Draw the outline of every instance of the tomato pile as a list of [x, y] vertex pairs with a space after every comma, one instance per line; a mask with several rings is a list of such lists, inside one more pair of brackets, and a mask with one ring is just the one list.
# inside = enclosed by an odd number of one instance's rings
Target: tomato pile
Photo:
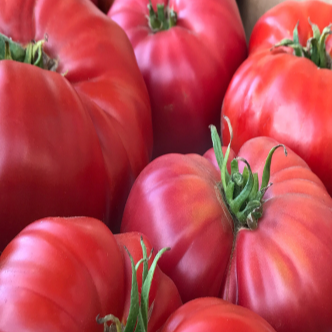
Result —
[[[251, 32], [243, 22], [249, 22], [243, 2], [232, 0], [12, 0], [0, 2], [0, 328], [0, 332], [185, 332], [190, 331], [327, 332], [332, 330], [332, 165], [330, 161], [332, 136], [332, 1], [308, 0], [297, 1], [281, 0], [260, 16]], [[247, 1], [251, 13], [259, 6], [259, 2]]]

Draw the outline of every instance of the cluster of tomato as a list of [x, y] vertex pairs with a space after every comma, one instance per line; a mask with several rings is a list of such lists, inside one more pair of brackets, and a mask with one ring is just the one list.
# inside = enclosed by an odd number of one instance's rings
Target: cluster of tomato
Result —
[[329, 150], [332, 142], [332, 96], [329, 91], [332, 80], [332, 5], [317, 0], [285, 1], [262, 16], [253, 29], [248, 47], [236, 0], [12, 0], [0, 2], [0, 331], [68, 331], [183, 332], [188, 331], [323, 332], [332, 330], [332, 181]]

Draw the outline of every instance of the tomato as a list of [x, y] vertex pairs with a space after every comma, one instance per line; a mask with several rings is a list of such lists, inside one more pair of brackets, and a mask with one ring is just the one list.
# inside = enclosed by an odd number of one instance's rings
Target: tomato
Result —
[[[269, 136], [290, 147], [306, 161], [311, 169], [320, 177], [330, 194], [332, 194], [332, 184], [330, 156], [330, 147], [332, 143], [332, 134], [331, 130], [332, 120], [330, 113], [332, 106], [332, 98], [329, 92], [332, 81], [332, 70], [321, 68], [305, 57], [297, 57], [290, 47], [272, 47], [285, 38], [293, 40], [293, 32], [298, 22], [298, 38], [301, 45], [306, 46], [308, 38], [313, 36], [314, 23], [321, 33], [332, 21], [332, 5], [318, 1], [310, 1], [296, 2], [286, 1], [267, 12], [257, 23], [252, 33], [249, 45], [249, 57], [235, 73], [225, 96], [222, 110], [222, 114], [228, 117], [233, 125], [234, 137], [232, 145], [236, 153], [240, 149], [241, 145], [249, 139], [258, 136]], [[326, 53], [332, 55], [332, 38], [325, 34]], [[222, 134], [224, 144], [228, 144], [229, 136], [227, 128], [223, 127]], [[329, 61], [323, 49], [321, 54]]]
[[[222, 173], [212, 163], [202, 156], [194, 154], [168, 154], [155, 159], [144, 169], [135, 182], [127, 201], [121, 227], [122, 232], [138, 231], [147, 235], [156, 249], [168, 246], [173, 249], [164, 254], [159, 263], [160, 268], [174, 281], [184, 302], [200, 297], [219, 296], [233, 303], [246, 307], [262, 316], [279, 332], [300, 331], [328, 331], [332, 325], [332, 300], [330, 296], [332, 289], [332, 266], [328, 263], [332, 258], [332, 201], [323, 184], [303, 160], [289, 148], [287, 158], [280, 148], [275, 151], [273, 147], [280, 144], [267, 136], [246, 141], [231, 164], [232, 175], [226, 176], [226, 164], [222, 163]], [[243, 158], [248, 162], [254, 175], [250, 175], [248, 165], [245, 172]], [[274, 185], [269, 187], [268, 177]], [[241, 184], [235, 186], [235, 180]], [[258, 181], [261, 187], [258, 192]]]
[[[149, 256], [152, 249], [147, 238], [138, 233], [121, 234], [114, 236], [104, 223], [96, 219], [86, 217], [56, 218], [40, 219], [30, 224], [11, 241], [0, 257], [0, 331], [11, 331], [103, 331], [102, 325], [98, 323], [96, 318], [113, 314], [122, 324], [126, 326], [132, 297], [132, 280], [133, 272], [128, 253], [124, 247], [125, 245], [135, 264], [141, 259], [145, 257], [142, 251], [141, 237]], [[166, 320], [182, 303], [177, 289], [173, 282], [156, 266], [153, 271], [151, 289], [148, 293], [150, 301], [149, 306], [149, 331], [156, 332]], [[140, 294], [142, 287], [142, 268], [141, 267], [135, 272]], [[155, 255], [149, 261], [149, 268], [151, 271], [152, 262]]]
[[[188, 153], [190, 152], [203, 153], [211, 146], [208, 126], [220, 122], [220, 109], [226, 89], [234, 72], [246, 57], [247, 49], [243, 26], [235, 0], [216, 1], [212, 0], [201, 0], [197, 1], [187, 0], [170, 1], [162, 0], [115, 0], [107, 15], [120, 25], [126, 32], [133, 46], [138, 63], [148, 89], [151, 102], [154, 139], [153, 157], [170, 152]], [[160, 30], [156, 25], [161, 24], [166, 30]]]
[[173, 313], [161, 331], [162, 332], [185, 332], [189, 331], [193, 332], [198, 331], [206, 331], [217, 332], [221, 331], [226, 332], [275, 332], [275, 330], [263, 319], [258, 315], [247, 309], [216, 298], [199, 298], [191, 301], [185, 304]]
[[[33, 220], [48, 216], [69, 216], [84, 215], [101, 219], [114, 231], [118, 231], [125, 202], [134, 179], [150, 160], [152, 147], [152, 133], [151, 112], [148, 94], [131, 46], [123, 30], [105, 16], [90, 1], [70, 0], [44, 0], [34, 1], [14, 0], [0, 4], [0, 32], [13, 39], [7, 42], [12, 50], [17, 43], [24, 45], [32, 40], [39, 42], [44, 39], [43, 50], [57, 65], [56, 72], [46, 70], [24, 63], [6, 60], [0, 61], [0, 167], [0, 217], [1, 221], [0, 250], [22, 229]], [[0, 39], [0, 53], [5, 49], [5, 40], [3, 35]]]
[[61, 331], [84, 332], [103, 331], [102, 326], [97, 324], [96, 319], [97, 314], [105, 315], [111, 312], [115, 315], [121, 316], [123, 309], [125, 297], [124, 284], [124, 261], [116, 240], [104, 223], [92, 218], [78, 217], [76, 218], [49, 218], [36, 221], [25, 228], [5, 249], [0, 257], [0, 328], [1, 332], [12, 331]]

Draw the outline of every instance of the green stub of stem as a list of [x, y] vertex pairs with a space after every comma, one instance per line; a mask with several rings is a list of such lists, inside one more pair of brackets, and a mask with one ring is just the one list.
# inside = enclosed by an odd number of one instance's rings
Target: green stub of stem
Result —
[[290, 47], [294, 50], [294, 54], [299, 57], [304, 57], [310, 60], [316, 64], [319, 68], [323, 68], [332, 69], [332, 62], [331, 57], [326, 51], [326, 47], [325, 45], [326, 39], [332, 32], [332, 24], [331, 24], [323, 29], [322, 33], [317, 25], [311, 22], [309, 17], [309, 24], [311, 25], [313, 36], [307, 40], [306, 46], [301, 45], [299, 40], [298, 27], [299, 23], [297, 23], [293, 31], [293, 39], [282, 39], [279, 43], [275, 44], [273, 48], [284, 46]]
[[148, 18], [149, 25], [152, 31], [155, 32], [166, 30], [170, 29], [170, 28], [175, 26], [177, 21], [177, 14], [174, 10], [167, 7], [165, 10], [164, 5], [165, 4], [157, 4], [157, 11], [154, 10], [152, 5], [151, 0], [150, 0], [148, 6], [149, 14], [147, 18]]
[[[227, 169], [227, 164], [229, 156], [232, 138], [232, 128], [228, 118], [224, 117], [227, 122], [230, 133], [230, 142], [224, 156], [222, 152], [220, 138], [215, 126], [210, 126], [212, 142], [217, 161], [221, 172], [221, 181], [223, 193], [229, 210], [233, 216], [237, 227], [246, 227], [250, 229], [256, 229], [258, 225], [258, 219], [262, 217], [263, 211], [263, 196], [271, 184], [269, 183], [270, 177], [270, 170], [272, 157], [276, 149], [283, 146], [286, 157], [287, 153], [285, 146], [281, 144], [276, 146], [271, 149], [267, 157], [263, 171], [260, 188], [257, 172], [253, 174], [250, 165], [244, 158], [238, 157], [231, 161], [231, 175]], [[241, 174], [239, 171], [239, 161], [244, 162], [246, 165]]]
[[44, 52], [43, 47], [45, 40], [43, 40], [36, 42], [33, 41], [29, 43], [24, 47], [19, 44], [6, 36], [0, 33], [0, 60], [11, 60], [19, 62], [33, 65], [40, 68], [52, 71], [56, 71], [57, 67], [57, 61], [51, 58]]
[[[135, 265], [132, 257], [126, 246], [125, 248], [130, 258], [132, 270], [132, 277], [131, 296], [129, 313], [127, 318], [127, 322], [125, 326], [120, 322], [120, 320], [111, 314], [101, 317], [97, 316], [96, 320], [98, 324], [104, 324], [104, 332], [147, 332], [149, 317], [151, 313], [150, 310], [153, 308], [149, 308], [149, 295], [153, 277], [158, 262], [161, 257], [169, 248], [164, 248], [159, 251], [155, 257], [149, 269], [148, 266], [148, 262], [152, 256], [152, 251], [148, 258], [146, 247], [142, 238], [141, 239], [141, 245], [143, 254], [143, 258]], [[139, 294], [137, 279], [137, 270], [142, 263], [143, 265], [142, 280], [141, 297]]]

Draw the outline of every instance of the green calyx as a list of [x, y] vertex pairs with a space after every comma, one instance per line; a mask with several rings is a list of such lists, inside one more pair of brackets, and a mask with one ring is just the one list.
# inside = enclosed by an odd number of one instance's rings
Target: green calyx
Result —
[[[141, 242], [143, 257], [135, 266], [133, 259], [126, 247], [125, 248], [131, 260], [132, 272], [132, 283], [130, 307], [126, 325], [124, 326], [120, 321], [120, 320], [111, 314], [101, 318], [97, 316], [96, 320], [98, 324], [104, 324], [104, 332], [147, 332], [149, 318], [151, 314], [152, 307], [149, 309], [149, 295], [153, 277], [158, 261], [165, 251], [170, 250], [170, 248], [164, 248], [159, 251], [155, 257], [149, 269], [148, 266], [148, 262], [152, 256], [152, 250], [149, 258], [147, 255], [147, 250], [142, 238], [141, 237]], [[136, 273], [141, 264], [143, 264], [142, 281], [141, 295], [139, 301], [139, 293]]]
[[43, 50], [43, 45], [46, 40], [43, 40], [36, 42], [33, 41], [29, 43], [23, 48], [20, 44], [13, 41], [11, 39], [0, 33], [0, 60], [11, 60], [19, 62], [33, 65], [40, 68], [52, 71], [56, 71], [57, 67], [57, 62], [49, 57]]
[[332, 24], [331, 24], [323, 29], [322, 34], [317, 25], [312, 23], [309, 18], [309, 24], [311, 25], [313, 33], [313, 37], [309, 38], [305, 47], [302, 46], [299, 41], [298, 28], [299, 23], [297, 23], [293, 31], [293, 40], [289, 39], [284, 39], [275, 45], [274, 44], [274, 48], [276, 47], [285, 46], [293, 48], [295, 55], [299, 57], [304, 57], [310, 60], [316, 64], [319, 68], [323, 68], [332, 69], [332, 61], [330, 55], [326, 52], [326, 48], [325, 43], [328, 35], [332, 34]]
[[149, 13], [148, 19], [149, 25], [152, 31], [155, 32], [166, 30], [170, 29], [170, 28], [175, 26], [177, 21], [177, 13], [172, 9], [168, 8], [165, 10], [163, 4], [157, 4], [157, 11], [154, 11], [152, 4], [150, 0], [148, 5]]
[[[230, 149], [232, 138], [232, 130], [230, 122], [228, 118], [224, 117], [228, 125], [230, 133], [230, 142], [223, 157], [220, 138], [215, 126], [210, 126], [212, 140], [214, 150], [219, 167], [221, 171], [221, 189], [229, 210], [234, 218], [236, 228], [245, 227], [253, 230], [257, 228], [258, 224], [258, 219], [262, 217], [263, 211], [263, 197], [266, 191], [271, 185], [269, 182], [270, 176], [270, 171], [272, 156], [277, 148], [283, 147], [286, 157], [287, 153], [285, 146], [281, 144], [272, 148], [267, 156], [264, 168], [260, 187], [257, 173], [252, 173], [250, 165], [244, 158], [238, 157], [231, 161], [231, 175], [227, 169], [227, 164], [229, 157]], [[244, 162], [246, 165], [240, 174], [238, 161]]]

